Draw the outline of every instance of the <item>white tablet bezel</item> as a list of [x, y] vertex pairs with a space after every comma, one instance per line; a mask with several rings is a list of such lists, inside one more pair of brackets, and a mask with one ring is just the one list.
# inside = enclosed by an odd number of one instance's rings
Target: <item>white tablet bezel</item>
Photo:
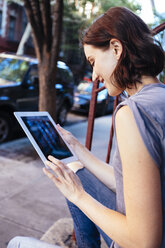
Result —
[[78, 160], [75, 154], [69, 144], [65, 142], [65, 141], [60, 133], [56, 127], [56, 124], [48, 112], [44, 112], [36, 111], [38, 112], [33, 111], [35, 112], [14, 112], [14, 114], [16, 118], [20, 124], [35, 149], [46, 167], [45, 162], [49, 158], [46, 158], [42, 151], [36, 142], [31, 133], [25, 124], [22, 118], [22, 117], [33, 116], [31, 117], [40, 116], [47, 116], [53, 125], [55, 129], [73, 155], [73, 156], [63, 159], [61, 159], [59, 160], [65, 163], [69, 163]]

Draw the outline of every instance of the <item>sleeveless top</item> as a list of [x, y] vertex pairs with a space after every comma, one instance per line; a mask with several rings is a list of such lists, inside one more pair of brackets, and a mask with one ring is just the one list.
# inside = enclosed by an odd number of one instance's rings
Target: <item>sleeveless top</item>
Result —
[[[146, 147], [150, 155], [159, 169], [161, 177], [161, 182], [163, 218], [163, 236], [162, 243], [160, 248], [165, 248], [165, 85], [161, 83], [152, 83], [144, 86], [140, 91], [126, 99], [118, 105], [115, 111], [114, 116], [121, 106], [128, 105], [132, 112], [134, 117], [141, 136]], [[113, 157], [112, 162], [112, 166], [114, 167], [114, 171], [116, 182], [116, 210], [121, 213], [125, 215], [125, 207], [123, 189], [123, 181], [122, 168], [120, 156], [117, 144], [116, 145], [116, 150]], [[113, 242], [110, 248], [121, 248], [117, 243]], [[114, 119], [113, 124], [115, 128], [115, 117]]]

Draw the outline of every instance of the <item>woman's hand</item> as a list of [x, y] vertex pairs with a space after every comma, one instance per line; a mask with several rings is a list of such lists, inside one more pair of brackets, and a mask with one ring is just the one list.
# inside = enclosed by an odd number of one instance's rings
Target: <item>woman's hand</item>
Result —
[[59, 160], [54, 158], [53, 156], [49, 156], [48, 159], [51, 161], [47, 161], [45, 162], [47, 166], [49, 166], [54, 173], [52, 173], [48, 170], [45, 168], [43, 168], [44, 173], [52, 180], [61, 192], [67, 199], [76, 204], [76, 203], [81, 197], [85, 191], [84, 190], [80, 180], [76, 174], [67, 166]]
[[66, 142], [70, 145], [73, 150], [74, 150], [76, 144], [80, 144], [78, 140], [68, 131], [67, 131], [58, 124], [57, 123], [57, 128], [62, 135], [62, 136]]
[[87, 169], [94, 175], [103, 183], [113, 191], [116, 192], [116, 184], [113, 167], [100, 160], [96, 157], [84, 146], [69, 132], [57, 125], [57, 127], [59, 131], [62, 135], [65, 141], [70, 144], [75, 154], [78, 159], [79, 160], [74, 162], [76, 163], [73, 163], [67, 165], [75, 172], [80, 169], [84, 167]]
[[[68, 131], [67, 131], [64, 129], [58, 124], [57, 123], [57, 128], [62, 135], [63, 139], [68, 143], [74, 152], [77, 156], [78, 159], [79, 157], [79, 153], [81, 153], [84, 148], [76, 138]], [[73, 172], [75, 172], [80, 169], [84, 167], [84, 166], [80, 160], [75, 160], [77, 161], [72, 162], [67, 165]], [[78, 147], [81, 149], [76, 149]]]

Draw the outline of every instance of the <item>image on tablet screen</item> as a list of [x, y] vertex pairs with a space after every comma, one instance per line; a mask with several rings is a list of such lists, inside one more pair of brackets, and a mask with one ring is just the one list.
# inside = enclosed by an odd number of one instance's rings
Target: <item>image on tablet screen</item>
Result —
[[47, 116], [23, 116], [22, 119], [24, 123], [27, 127], [36, 142], [47, 159], [48, 155], [51, 155], [58, 159], [64, 159], [73, 156], [73, 155], [65, 143], [60, 136], [51, 122]]

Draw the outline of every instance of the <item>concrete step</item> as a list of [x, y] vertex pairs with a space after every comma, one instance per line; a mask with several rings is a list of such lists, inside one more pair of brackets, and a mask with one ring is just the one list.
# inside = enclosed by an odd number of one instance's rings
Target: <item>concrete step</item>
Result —
[[[73, 223], [72, 218], [62, 218], [55, 222], [46, 232], [41, 238], [41, 240], [51, 244], [57, 245], [64, 248], [78, 248], [78, 247], [72, 237], [73, 229]], [[107, 248], [107, 246], [104, 240], [101, 237], [101, 248]]]

